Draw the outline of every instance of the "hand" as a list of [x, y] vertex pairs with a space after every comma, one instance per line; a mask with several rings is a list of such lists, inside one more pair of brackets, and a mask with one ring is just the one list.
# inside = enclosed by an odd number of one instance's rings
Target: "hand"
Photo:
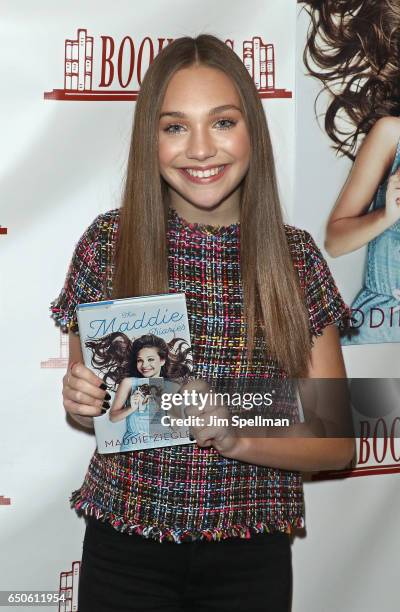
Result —
[[82, 363], [73, 363], [68, 369], [63, 379], [63, 404], [65, 409], [72, 417], [77, 416], [93, 417], [101, 415], [105, 408], [109, 407], [108, 401], [111, 397], [101, 385], [104, 385], [103, 381]]
[[386, 195], [385, 218], [390, 222], [390, 226], [400, 219], [400, 167], [394, 174], [389, 177], [387, 187]]
[[144, 405], [147, 401], [147, 398], [145, 398], [139, 389], [136, 389], [132, 395], [131, 394], [130, 403], [131, 407], [134, 409], [133, 412], [137, 411], [139, 409], [140, 412], [144, 411], [143, 403]]
[[234, 428], [230, 426], [230, 415], [228, 410], [221, 402], [217, 405], [207, 403], [202, 410], [196, 405], [186, 406], [185, 411], [186, 417], [198, 417], [199, 424], [189, 428], [190, 432], [199, 447], [213, 447], [222, 455], [228, 457], [233, 457], [239, 444], [240, 440], [237, 436]]

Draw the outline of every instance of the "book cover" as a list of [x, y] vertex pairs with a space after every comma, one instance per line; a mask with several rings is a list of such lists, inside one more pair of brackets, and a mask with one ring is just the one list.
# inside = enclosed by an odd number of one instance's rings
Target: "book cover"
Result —
[[104, 381], [111, 396], [109, 409], [106, 413], [94, 418], [94, 427], [99, 454], [132, 451], [150, 448], [191, 443], [188, 426], [178, 423], [185, 418], [182, 405], [174, 405], [170, 398], [178, 395], [181, 387], [188, 379], [192, 370], [192, 359], [189, 328], [185, 298], [185, 294], [166, 294], [162, 295], [96, 302], [77, 305], [77, 314], [81, 345], [85, 365]]

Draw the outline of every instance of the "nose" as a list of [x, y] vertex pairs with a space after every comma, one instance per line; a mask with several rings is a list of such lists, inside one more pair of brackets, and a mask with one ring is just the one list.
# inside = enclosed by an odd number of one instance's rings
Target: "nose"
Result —
[[201, 161], [215, 156], [217, 152], [217, 148], [212, 135], [211, 135], [207, 127], [200, 126], [192, 129], [188, 143], [186, 155], [189, 159], [197, 159]]

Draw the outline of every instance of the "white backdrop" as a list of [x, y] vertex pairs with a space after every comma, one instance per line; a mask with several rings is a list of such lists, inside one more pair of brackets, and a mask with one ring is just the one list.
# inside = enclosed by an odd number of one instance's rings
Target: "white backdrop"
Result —
[[[62, 286], [74, 244], [92, 219], [99, 213], [119, 205], [134, 104], [116, 99], [122, 90], [116, 79], [109, 88], [99, 88], [102, 36], [114, 37], [117, 55], [122, 38], [129, 35], [135, 43], [136, 54], [146, 36], [158, 46], [158, 39], [209, 32], [234, 42], [235, 51], [241, 54], [243, 41], [256, 37], [275, 46], [275, 88], [294, 92], [294, 46], [297, 8], [294, 0], [255, 0], [233, 3], [228, 0], [195, 2], [149, 0], [142, 4], [121, 0], [113, 5], [92, 0], [56, 5], [48, 0], [14, 3], [2, 0], [0, 73], [2, 78], [1, 114], [0, 223], [8, 234], [0, 233], [2, 288], [0, 294], [2, 349], [0, 353], [2, 441], [0, 448], [0, 549], [3, 557], [0, 578], [0, 590], [57, 590], [61, 572], [72, 572], [72, 564], [80, 559], [84, 525], [68, 507], [69, 493], [80, 486], [95, 444], [92, 435], [69, 425], [62, 409], [61, 382], [68, 353], [48, 315], [48, 306]], [[394, 575], [396, 563], [395, 513], [400, 499], [395, 473], [336, 481], [314, 482], [306, 486], [307, 535], [294, 541], [294, 612], [346, 610], [353, 612], [391, 611], [395, 609]], [[289, 220], [311, 231], [321, 244], [321, 228], [313, 226], [313, 206], [326, 206], [327, 211], [348, 170], [345, 163], [335, 160], [328, 141], [315, 122], [312, 107], [317, 85], [304, 77], [300, 59], [308, 21], [303, 13], [298, 21], [296, 186], [294, 190], [294, 97], [263, 98], [272, 134], [282, 198]], [[64, 89], [64, 40], [77, 40], [80, 27], [94, 38], [92, 89], [81, 91], [82, 101], [44, 99], [44, 93]], [[393, 345], [345, 348], [345, 356], [350, 376], [400, 376], [398, 353]], [[296, 207], [300, 197], [309, 201], [309, 214], [296, 218]], [[98, 91], [115, 99], [103, 101], [92, 100]], [[130, 67], [124, 54], [122, 70], [125, 77]], [[128, 90], [137, 90], [136, 73]]]

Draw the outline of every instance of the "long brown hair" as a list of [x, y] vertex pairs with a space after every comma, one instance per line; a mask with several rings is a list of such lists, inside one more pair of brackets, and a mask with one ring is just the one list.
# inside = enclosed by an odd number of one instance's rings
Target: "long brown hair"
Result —
[[171, 78], [177, 71], [195, 64], [199, 64], [223, 71], [232, 80], [238, 91], [250, 137], [251, 155], [249, 169], [243, 181], [240, 208], [240, 251], [244, 301], [244, 311], [248, 333], [248, 358], [252, 360], [256, 331], [256, 322], [261, 320], [268, 349], [273, 358], [292, 376], [306, 375], [309, 363], [311, 346], [308, 316], [303, 296], [288, 245], [279, 201], [272, 148], [265, 114], [254, 83], [242, 61], [224, 42], [211, 35], [202, 34], [196, 38], [184, 37], [177, 39], [162, 50], [145, 74], [136, 106], [122, 208], [120, 232], [117, 245], [115, 275], [113, 285], [114, 298], [168, 292], [167, 234], [168, 187], [160, 174], [158, 162], [158, 142], [159, 116], [166, 89]]
[[353, 160], [361, 136], [367, 134], [376, 121], [380, 118], [389, 115], [400, 116], [400, 0], [316, 0], [308, 1], [298, 0], [300, 4], [305, 4], [311, 20], [304, 56], [304, 62], [310, 74], [322, 82], [324, 91], [328, 91], [332, 98], [325, 115], [325, 130], [334, 143], [334, 149]]
[[186, 340], [176, 337], [167, 343], [165, 340], [153, 334], [146, 334], [132, 340], [122, 332], [113, 332], [98, 339], [86, 341], [85, 345], [91, 352], [91, 365], [102, 373], [104, 383], [114, 390], [124, 377], [144, 377], [137, 369], [137, 357], [140, 350], [144, 348], [154, 348], [158, 354], [165, 362], [161, 369], [160, 376], [170, 379], [186, 379], [192, 368], [192, 358], [191, 349]]

